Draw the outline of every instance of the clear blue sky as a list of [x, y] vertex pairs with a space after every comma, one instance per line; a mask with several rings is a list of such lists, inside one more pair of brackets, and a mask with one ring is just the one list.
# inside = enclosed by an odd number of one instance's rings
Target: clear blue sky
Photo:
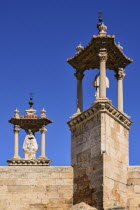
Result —
[[[109, 0], [105, 1], [83, 0], [6, 0], [0, 0], [0, 99], [0, 165], [6, 165], [6, 160], [13, 156], [13, 126], [7, 122], [13, 116], [13, 112], [17, 107], [20, 111], [20, 115], [24, 115], [26, 109], [28, 109], [28, 100], [30, 91], [34, 93], [35, 108], [38, 114], [43, 107], [47, 110], [47, 116], [54, 121], [48, 128], [46, 139], [46, 144], [47, 156], [53, 161], [52, 165], [70, 165], [70, 132], [66, 123], [71, 115], [75, 112], [76, 82], [73, 75], [74, 71], [71, 66], [67, 64], [66, 59], [74, 55], [76, 46], [81, 42], [84, 47], [91, 39], [92, 35], [97, 34], [96, 26], [98, 17], [97, 15], [98, 11], [103, 11], [103, 19], [108, 28], [108, 34], [116, 36], [116, 41], [121, 43], [127, 56], [135, 60], [126, 69], [126, 76], [124, 80], [124, 96], [125, 112], [132, 117], [133, 124], [130, 133], [130, 164], [136, 165], [140, 165], [140, 111], [139, 107], [140, 101], [140, 84], [139, 80], [140, 76], [140, 60], [139, 55], [140, 43], [139, 39], [140, 29], [139, 25], [140, 13], [139, 14], [140, 2], [137, 0], [131, 1], [121, 0], [115, 1]], [[86, 72], [84, 80], [84, 109], [88, 108], [94, 100], [94, 91], [92, 87], [92, 83], [97, 71], [90, 70]], [[111, 85], [108, 91], [108, 97], [112, 100], [114, 105], [116, 104], [116, 82], [113, 71], [107, 71]], [[20, 136], [20, 155], [23, 156], [22, 147], [25, 133], [21, 131]], [[40, 135], [37, 135], [38, 142], [40, 142]]]

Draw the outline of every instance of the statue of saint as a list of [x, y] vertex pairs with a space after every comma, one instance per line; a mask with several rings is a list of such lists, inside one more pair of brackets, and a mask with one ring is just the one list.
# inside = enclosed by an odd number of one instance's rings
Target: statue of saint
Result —
[[36, 139], [31, 130], [28, 130], [28, 134], [26, 136], [24, 140], [23, 147], [24, 152], [27, 152], [36, 153], [36, 152], [38, 149], [38, 147]]
[[[100, 83], [99, 79], [100, 81], [99, 77], [100, 79], [100, 73], [96, 75], [94, 80], [93, 83], [93, 87], [96, 88], [95, 95], [96, 101], [99, 97], [99, 88], [100, 84], [98, 83]], [[109, 88], [109, 80], [106, 76], [106, 88]]]

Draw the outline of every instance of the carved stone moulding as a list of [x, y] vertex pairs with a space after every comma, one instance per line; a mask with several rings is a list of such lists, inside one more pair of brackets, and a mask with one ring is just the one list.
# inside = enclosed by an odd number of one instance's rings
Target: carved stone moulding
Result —
[[107, 114], [121, 124], [126, 128], [129, 130], [132, 123], [129, 116], [128, 117], [125, 113], [121, 112], [117, 109], [110, 103], [112, 102], [108, 100], [105, 100], [101, 101], [97, 101], [94, 103], [93, 103], [91, 107], [74, 118], [70, 121], [69, 120], [68, 124], [71, 130], [73, 130], [77, 127], [89, 120], [93, 118], [95, 116], [102, 113], [106, 113]]
[[40, 158], [38, 159], [27, 160], [23, 159], [13, 159], [7, 160], [7, 161], [10, 167], [11, 166], [28, 166], [26, 165], [30, 166], [28, 165], [33, 166], [50, 166], [50, 164], [52, 161], [46, 158], [42, 158], [42, 159]]

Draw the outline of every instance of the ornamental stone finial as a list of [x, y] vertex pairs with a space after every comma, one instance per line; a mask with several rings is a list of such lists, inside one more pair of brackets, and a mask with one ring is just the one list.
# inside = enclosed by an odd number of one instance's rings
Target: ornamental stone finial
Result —
[[33, 101], [33, 93], [30, 93], [30, 99], [29, 103], [30, 107], [27, 111], [26, 109], [26, 114], [29, 115], [35, 115], [36, 111], [36, 110], [33, 109], [34, 102]]
[[107, 31], [107, 26], [105, 26], [103, 21], [102, 20], [102, 15], [101, 17], [102, 13], [102, 12], [97, 13], [99, 14], [99, 23], [97, 24], [98, 34], [101, 35], [106, 35], [107, 34], [106, 29]]
[[124, 78], [126, 74], [124, 73], [124, 69], [123, 68], [119, 68], [117, 74], [116, 72], [115, 76], [117, 80], [121, 80], [124, 79]]
[[14, 112], [15, 113], [14, 117], [17, 118], [19, 118], [19, 110], [16, 108]]
[[29, 102], [30, 108], [34, 105], [33, 98], [33, 93], [30, 93], [30, 101]]
[[118, 47], [122, 52], [123, 48], [120, 44], [120, 42], [119, 41], [117, 45]]
[[45, 115], [46, 111], [44, 108], [41, 110], [41, 117], [46, 117], [46, 113]]
[[77, 47], [76, 46], [77, 53], [83, 50], [85, 48], [81, 45], [81, 41]]

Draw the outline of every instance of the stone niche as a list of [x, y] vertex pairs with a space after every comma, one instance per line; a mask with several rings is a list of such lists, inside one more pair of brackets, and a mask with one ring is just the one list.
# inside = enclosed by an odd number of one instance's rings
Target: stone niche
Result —
[[14, 166], [6, 167], [1, 166], [0, 169], [0, 210], [27, 210], [31, 209], [38, 210], [42, 209], [53, 210], [57, 209], [58, 210], [63, 210], [68, 209], [72, 206], [73, 200], [72, 201], [73, 193], [73, 171], [72, 167], [57, 167], [49, 166], [51, 167], [37, 166]]

